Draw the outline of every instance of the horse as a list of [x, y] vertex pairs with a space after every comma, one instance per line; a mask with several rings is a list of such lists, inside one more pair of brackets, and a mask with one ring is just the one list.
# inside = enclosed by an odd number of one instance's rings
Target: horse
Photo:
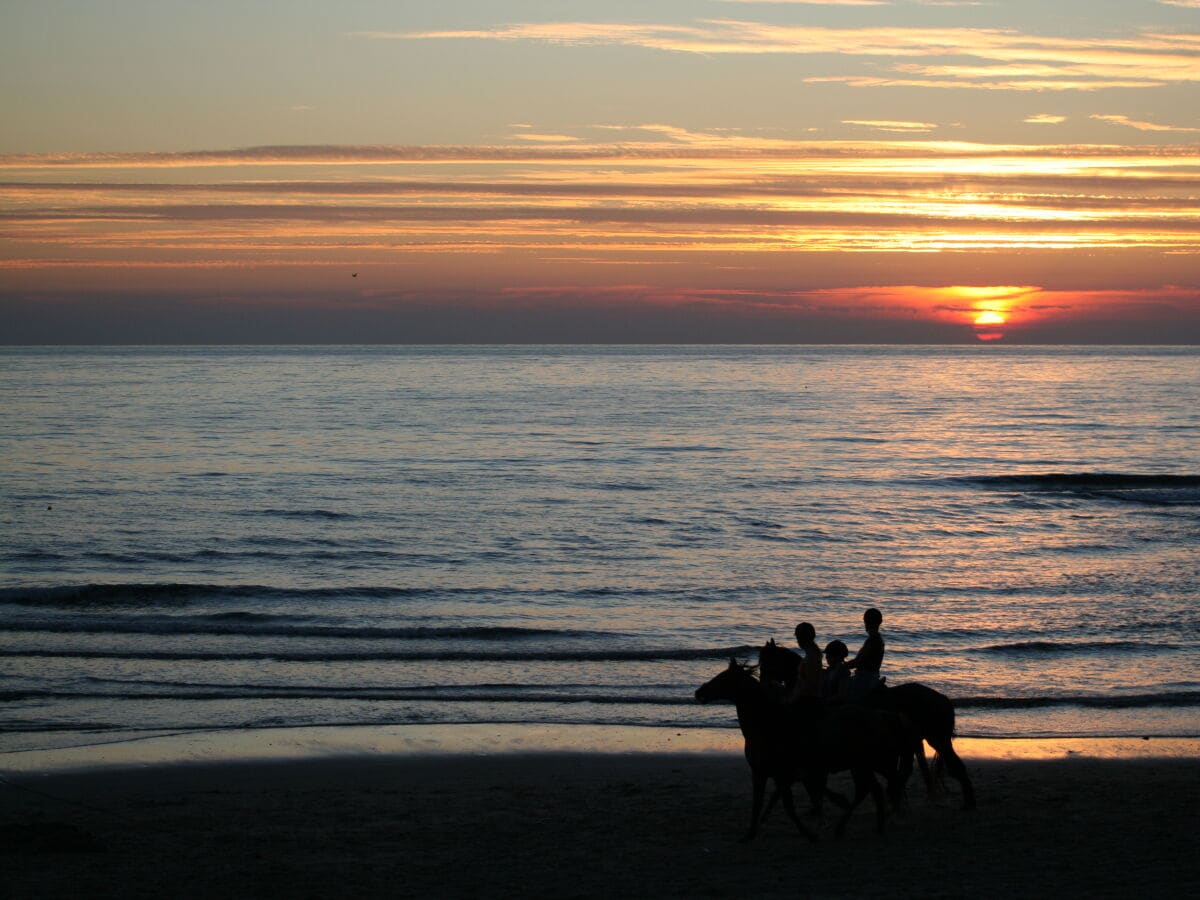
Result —
[[[928, 794], [932, 795], [935, 789], [923, 743], [928, 742], [937, 754], [935, 762], [942, 765], [960, 784], [965, 809], [974, 809], [976, 805], [973, 787], [965, 766], [952, 745], [955, 728], [955, 710], [951, 699], [937, 690], [917, 682], [910, 682], [893, 687], [882, 684], [865, 697], [861, 703], [869, 707], [899, 713], [910, 723], [912, 756], [916, 756]], [[790, 690], [798, 677], [800, 656], [787, 648], [777, 645], [772, 638], [760, 649], [759, 662], [763, 680], [781, 685], [783, 690]], [[911, 755], [901, 767], [907, 772], [911, 771]]]
[[889, 791], [894, 792], [898, 783], [896, 773], [899, 750], [879, 713], [859, 706], [827, 710], [819, 702], [782, 706], [770, 697], [749, 667], [731, 658], [727, 668], [694, 692], [699, 702], [723, 700], [736, 704], [738, 722], [745, 741], [745, 755], [752, 773], [753, 797], [750, 827], [740, 840], [749, 841], [756, 836], [762, 816], [766, 781], [773, 780], [786, 812], [803, 835], [813, 842], [818, 838], [796, 816], [791, 787], [797, 780], [805, 785], [818, 808], [830, 774], [849, 769], [855, 785], [855, 795], [834, 829], [841, 836], [852, 813], [869, 792], [876, 805], [876, 831], [883, 832], [885, 813], [884, 797], [873, 772], [877, 767], [888, 773]]
[[972, 783], [965, 765], [954, 748], [955, 714], [953, 703], [949, 697], [934, 689], [917, 682], [910, 682], [891, 687], [882, 684], [864, 698], [863, 703], [873, 708], [901, 713], [912, 725], [914, 737], [912, 747], [929, 794], [935, 791], [923, 742], [928, 742], [935, 752], [935, 765], [941, 765], [960, 784], [964, 809], [971, 810], [977, 806]]

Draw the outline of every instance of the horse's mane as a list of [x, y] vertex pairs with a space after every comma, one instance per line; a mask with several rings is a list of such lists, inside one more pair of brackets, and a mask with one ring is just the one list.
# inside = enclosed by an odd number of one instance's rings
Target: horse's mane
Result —
[[755, 678], [759, 678], [761, 663], [757, 664], [753, 664], [748, 661], [736, 661], [739, 668], [744, 672]]
[[762, 671], [762, 675], [773, 680], [793, 681], [798, 674], [802, 658], [798, 654], [786, 647], [776, 644], [772, 638], [759, 649], [759, 666]]

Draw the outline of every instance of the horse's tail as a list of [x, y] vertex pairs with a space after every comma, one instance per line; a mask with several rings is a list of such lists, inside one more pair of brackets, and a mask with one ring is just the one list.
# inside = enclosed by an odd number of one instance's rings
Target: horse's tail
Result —
[[935, 751], [931, 766], [931, 776], [939, 791], [944, 793], [945, 788], [946, 768], [946, 763], [940, 752]]
[[947, 696], [933, 690], [935, 709], [940, 708], [940, 712], [934, 715], [943, 720], [937, 727], [944, 727], [946, 735], [950, 738], [956, 737], [956, 716], [953, 701]]

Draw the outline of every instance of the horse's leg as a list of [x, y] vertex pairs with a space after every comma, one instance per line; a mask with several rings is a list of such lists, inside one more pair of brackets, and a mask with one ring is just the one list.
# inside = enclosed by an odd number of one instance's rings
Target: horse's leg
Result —
[[851, 770], [855, 788], [854, 797], [838, 822], [835, 828], [835, 836], [842, 837], [849, 819], [854, 810], [871, 790], [871, 784], [877, 792], [878, 786], [873, 776], [868, 773], [867, 778], [863, 778], [863, 771], [858, 768]]
[[753, 797], [751, 819], [749, 828], [739, 841], [744, 842], [752, 840], [757, 834], [760, 815], [762, 811], [766, 780], [766, 775], [752, 769]]
[[826, 788], [823, 794], [840, 809], [845, 811], [849, 806], [849, 802], [843, 793]]
[[781, 789], [777, 781], [775, 787], [763, 810], [758, 822], [765, 822], [769, 816], [780, 796]]
[[925, 742], [923, 737], [917, 737], [914, 742], [913, 748], [913, 752], [916, 758], [926, 787], [927, 795], [932, 797], [936, 794], [935, 783], [932, 777], [925, 749]]
[[806, 772], [801, 775], [801, 781], [809, 798], [810, 805], [809, 812], [812, 815], [821, 815], [822, 811], [822, 800], [825, 792], [823, 786], [819, 783], [819, 779]]
[[887, 804], [884, 793], [879, 784], [872, 771], [866, 769], [866, 775], [869, 780], [869, 789], [875, 804], [876, 812], [876, 829], [878, 834], [883, 835], [887, 809]]
[[823, 815], [823, 799], [828, 798], [834, 805], [843, 810], [847, 808], [848, 802], [844, 795], [827, 787], [827, 779], [820, 776], [805, 774], [801, 779], [810, 800], [810, 814], [819, 816]]
[[944, 763], [949, 774], [959, 782], [962, 790], [964, 808], [969, 810], [976, 808], [976, 802], [973, 787], [965, 766], [953, 747], [951, 738], [947, 736], [933, 745]]
[[899, 755], [895, 769], [890, 769], [885, 775], [887, 783], [887, 796], [895, 813], [901, 814], [907, 811], [906, 787], [913, 768], [912, 755], [908, 748], [904, 748]]
[[811, 812], [816, 815], [822, 824], [824, 820], [823, 803], [825, 797], [830, 797], [840, 808], [845, 809], [847, 805], [841, 794], [829, 790], [828, 785], [829, 772], [818, 767], [804, 770], [804, 784], [812, 805]]
[[817, 842], [818, 836], [807, 828], [801, 821], [796, 812], [790, 785], [784, 785], [777, 788], [777, 792], [782, 795], [783, 804], [786, 812], [796, 826], [807, 839], [811, 842]]
[[[903, 757], [900, 766], [900, 776], [901, 782], [899, 789], [904, 806], [907, 807], [907, 787], [910, 782], [914, 766], [914, 758], [923, 758], [923, 738], [917, 736], [911, 748], [905, 748]], [[916, 757], [919, 752], [922, 757]]]

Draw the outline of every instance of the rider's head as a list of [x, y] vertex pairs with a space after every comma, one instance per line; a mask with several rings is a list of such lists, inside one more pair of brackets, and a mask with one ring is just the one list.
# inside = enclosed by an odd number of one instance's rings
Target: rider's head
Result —
[[845, 660], [849, 652], [846, 644], [839, 640], [833, 640], [826, 645], [824, 652], [826, 659], [830, 666], [834, 666]]

